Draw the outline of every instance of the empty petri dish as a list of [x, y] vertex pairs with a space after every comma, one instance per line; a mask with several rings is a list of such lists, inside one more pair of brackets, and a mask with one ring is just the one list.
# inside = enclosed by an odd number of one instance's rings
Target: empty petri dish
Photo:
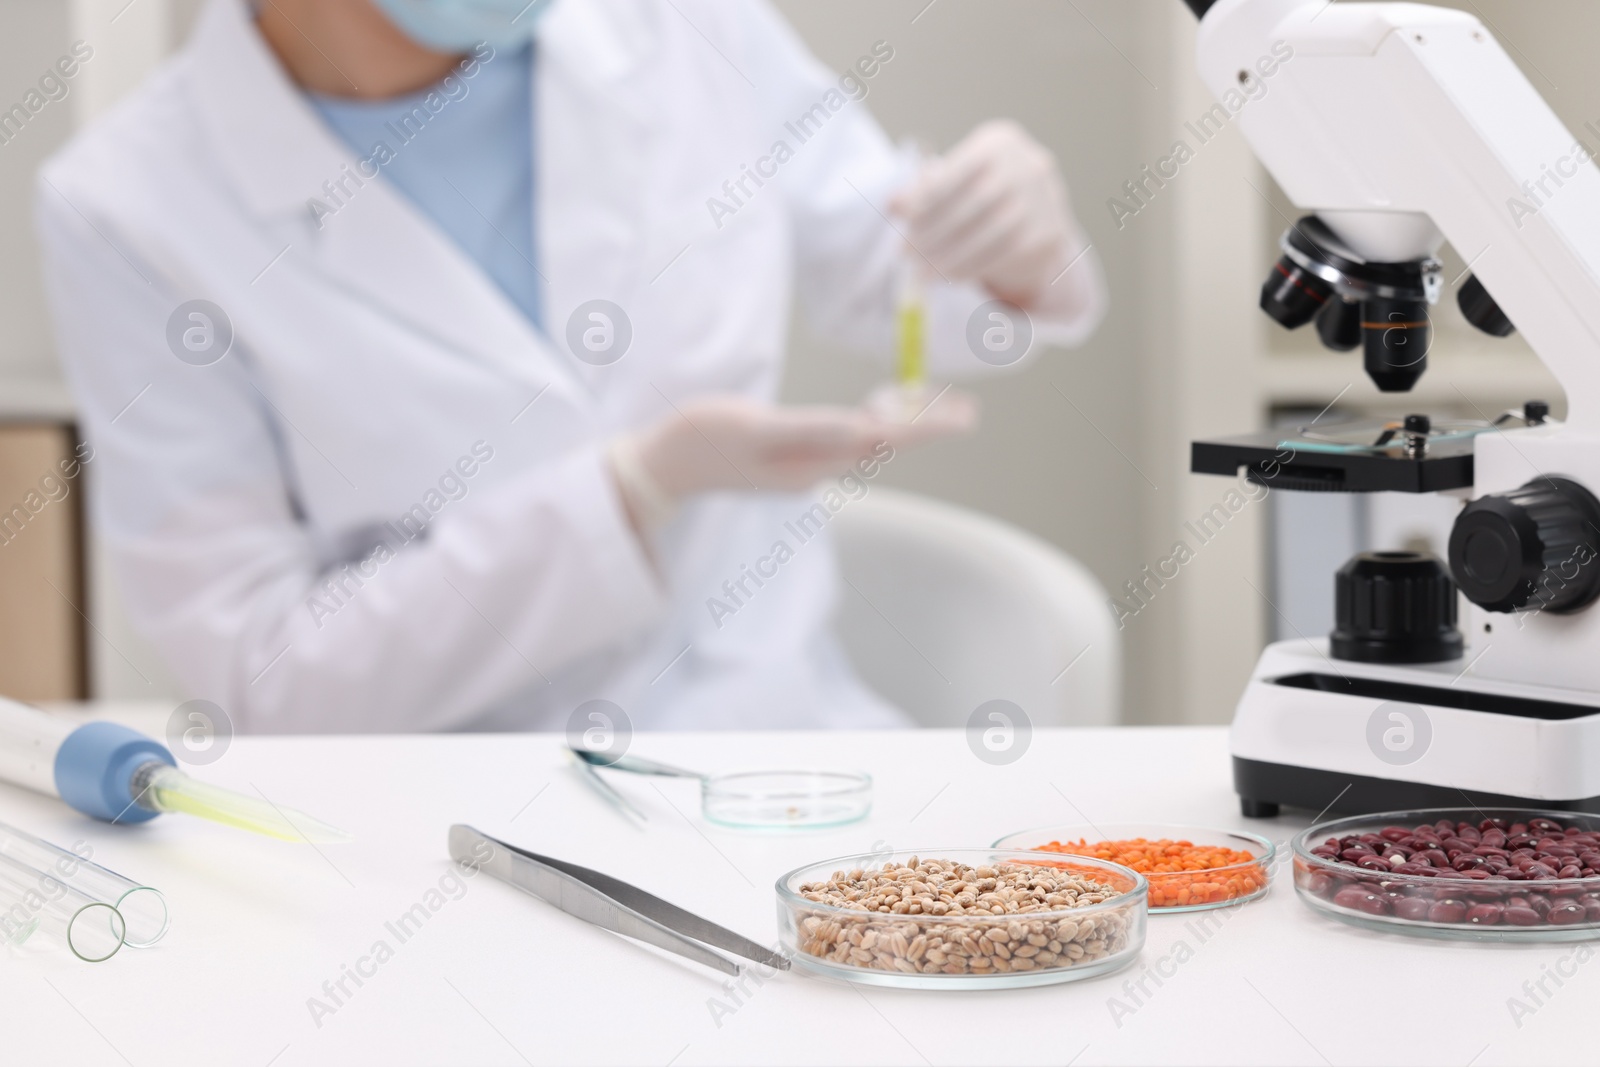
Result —
[[702, 786], [703, 814], [708, 821], [728, 827], [751, 829], [813, 829], [845, 825], [863, 819], [871, 809], [872, 777], [864, 772], [809, 770], [801, 769], [740, 772], [707, 777]]

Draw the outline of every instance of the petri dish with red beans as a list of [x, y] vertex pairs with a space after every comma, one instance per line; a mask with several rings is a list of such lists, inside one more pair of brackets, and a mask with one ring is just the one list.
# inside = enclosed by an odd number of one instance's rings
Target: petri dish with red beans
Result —
[[1526, 809], [1469, 807], [1391, 812], [1357, 816], [1321, 823], [1299, 834], [1292, 843], [1295, 888], [1301, 899], [1315, 910], [1334, 919], [1365, 928], [1430, 938], [1503, 942], [1600, 940], [1600, 816], [1583, 813]]

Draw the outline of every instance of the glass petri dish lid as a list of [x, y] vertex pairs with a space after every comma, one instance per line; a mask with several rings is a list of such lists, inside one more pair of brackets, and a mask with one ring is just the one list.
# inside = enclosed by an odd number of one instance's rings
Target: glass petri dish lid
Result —
[[[1091, 859], [1019, 849], [968, 849], [881, 852], [841, 857], [803, 866], [784, 875], [776, 883], [780, 944], [796, 967], [814, 974], [859, 983], [894, 987], [953, 990], [1009, 988], [1070, 982], [1120, 969], [1136, 959], [1145, 940], [1147, 881], [1127, 867]], [[1000, 897], [1001, 878], [1033, 881], [1054, 887], [1042, 895]], [[824, 889], [828, 882], [846, 882], [857, 899], [837, 904]], [[1063, 878], [1076, 879], [1075, 897], [1061, 891]], [[945, 905], [946, 911], [924, 910], [918, 899]], [[1004, 910], [979, 912], [980, 905]], [[961, 913], [948, 910], [960, 902]]]
[[[1008, 834], [995, 842], [995, 847], [1044, 851], [1122, 863], [1144, 875], [1149, 882], [1149, 910], [1154, 913], [1186, 913], [1243, 904], [1263, 897], [1270, 890], [1270, 875], [1277, 847], [1265, 837], [1241, 831], [1166, 824], [1105, 823], [1047, 826]], [[1175, 863], [1169, 849], [1134, 845], [1142, 841], [1154, 846], [1167, 844], [1188, 845], [1232, 853], [1229, 863], [1211, 859], [1212, 865], [1179, 870], [1159, 870]], [[1117, 854], [1136, 850], [1142, 858], [1136, 861], [1115, 858]], [[1105, 843], [1118, 848], [1096, 848]]]
[[871, 809], [873, 781], [866, 772], [796, 769], [739, 772], [709, 776], [702, 783], [702, 809], [706, 820], [726, 827], [767, 830], [816, 829], [846, 825], [864, 819]]
[[1294, 882], [1300, 899], [1319, 913], [1358, 927], [1425, 938], [1504, 942], [1600, 940], [1600, 815], [1515, 808], [1472, 807], [1402, 811], [1357, 816], [1321, 823], [1297, 835], [1293, 842]]

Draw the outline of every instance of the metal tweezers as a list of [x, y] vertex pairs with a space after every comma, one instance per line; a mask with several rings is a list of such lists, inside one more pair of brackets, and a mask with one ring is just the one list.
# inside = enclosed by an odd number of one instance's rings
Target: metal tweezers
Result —
[[789, 970], [789, 960], [738, 934], [691, 913], [619, 879], [580, 866], [530, 852], [491, 837], [467, 825], [457, 824], [449, 829], [449, 851], [452, 859], [484, 871], [586, 922], [679, 955], [737, 978], [742, 968], [707, 945], [778, 970]]

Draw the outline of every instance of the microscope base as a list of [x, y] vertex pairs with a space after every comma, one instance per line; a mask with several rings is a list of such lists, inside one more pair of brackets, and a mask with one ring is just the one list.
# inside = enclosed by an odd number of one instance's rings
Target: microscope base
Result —
[[1386, 665], [1330, 659], [1325, 642], [1291, 641], [1266, 648], [1237, 709], [1230, 737], [1234, 783], [1245, 817], [1272, 818], [1283, 805], [1318, 813], [1354, 814], [1435, 807], [1524, 807], [1600, 813], [1600, 693], [1478, 678], [1465, 668], [1472, 658], [1428, 665]]
[[[1327, 813], [1360, 814], [1389, 811], [1472, 806], [1486, 808], [1531, 808], [1600, 814], [1600, 795], [1573, 800], [1521, 797], [1352, 774], [1315, 768], [1271, 763], [1233, 757], [1233, 779], [1245, 818], [1273, 818], [1282, 806]], [[1338, 796], [1338, 800], [1329, 807], [1329, 798]]]

